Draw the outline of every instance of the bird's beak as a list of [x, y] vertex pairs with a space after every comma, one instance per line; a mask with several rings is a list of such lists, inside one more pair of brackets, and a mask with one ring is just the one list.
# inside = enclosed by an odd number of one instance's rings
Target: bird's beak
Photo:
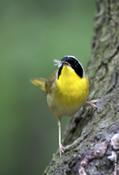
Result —
[[69, 63], [64, 61], [63, 64], [63, 65], [70, 66], [70, 64]]

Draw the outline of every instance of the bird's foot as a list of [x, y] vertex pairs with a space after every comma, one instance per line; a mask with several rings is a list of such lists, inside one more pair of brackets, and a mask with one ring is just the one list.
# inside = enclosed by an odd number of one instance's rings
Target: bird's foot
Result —
[[77, 138], [77, 139], [73, 141], [74, 142], [68, 145], [64, 146], [61, 144], [60, 143], [59, 148], [60, 158], [61, 156], [64, 152], [69, 150], [73, 148], [78, 144], [79, 144], [80, 140], [80, 138]]
[[98, 108], [97, 101], [98, 103], [98, 99], [94, 99], [96, 100], [92, 100], [85, 102], [88, 104], [92, 107], [97, 109]]
[[59, 146], [59, 150], [60, 158], [61, 156], [64, 152], [65, 151], [65, 147], [61, 144]]
[[88, 104], [93, 108], [97, 110], [98, 112], [101, 111], [104, 105], [103, 104], [103, 100], [101, 99], [94, 99], [96, 100], [92, 100], [85, 102]]

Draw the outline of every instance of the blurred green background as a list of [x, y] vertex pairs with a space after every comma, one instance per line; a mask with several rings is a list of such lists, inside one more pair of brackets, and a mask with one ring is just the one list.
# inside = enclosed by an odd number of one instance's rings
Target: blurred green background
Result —
[[47, 77], [56, 69], [53, 65], [53, 59], [63, 58], [62, 57], [67, 54], [74, 55], [80, 59], [84, 66], [85, 66], [90, 57], [91, 49], [91, 41], [93, 34], [93, 22], [95, 11], [95, 0], [86, 0], [88, 1], [78, 0], [74, 1], [70, 0], [33, 0], [0, 0], [0, 174], [5, 175], [39, 175], [41, 174], [52, 157], [52, 153], [56, 151], [58, 144], [57, 122], [49, 111], [46, 102], [45, 95], [36, 88], [30, 83], [30, 79], [36, 77]]

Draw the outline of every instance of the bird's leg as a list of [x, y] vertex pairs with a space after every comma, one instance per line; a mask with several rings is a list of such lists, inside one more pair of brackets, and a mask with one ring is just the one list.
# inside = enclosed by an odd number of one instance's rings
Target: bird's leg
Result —
[[61, 156], [61, 155], [64, 151], [64, 147], [61, 142], [61, 121], [62, 120], [58, 119], [58, 129], [59, 143], [59, 148], [60, 158]]
[[[76, 139], [72, 144], [68, 145], [67, 145], [64, 147], [61, 142], [61, 120], [62, 119], [58, 118], [58, 131], [59, 145], [59, 150], [60, 158], [63, 152], [64, 154], [64, 151], [69, 150], [71, 148], [72, 148], [80, 142], [80, 138]], [[100, 103], [103, 101], [100, 99], [94, 99], [96, 100], [91, 100], [86, 102], [87, 104], [96, 109], [97, 109], [99, 112], [102, 107], [104, 105]]]
[[[58, 117], [58, 126], [59, 140], [59, 148], [60, 158], [63, 152], [64, 154], [64, 151], [66, 151], [74, 147], [78, 144], [80, 143], [80, 138], [78, 138], [72, 143], [68, 145], [67, 145], [64, 147], [61, 142], [61, 121]], [[97, 109], [98, 111], [102, 108], [103, 104], [101, 99], [94, 99], [96, 100], [92, 100], [85, 102], [92, 107]]]

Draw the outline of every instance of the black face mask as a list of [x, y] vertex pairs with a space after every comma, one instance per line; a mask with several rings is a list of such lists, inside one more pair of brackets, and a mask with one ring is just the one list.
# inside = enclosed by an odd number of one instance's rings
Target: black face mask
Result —
[[84, 71], [82, 65], [80, 63], [77, 59], [74, 58], [76, 57], [70, 56], [66, 56], [61, 59], [62, 64], [58, 71], [58, 79], [60, 75], [62, 70], [63, 64], [69, 64], [74, 70], [77, 74], [78, 75], [82, 78], [84, 73]]

